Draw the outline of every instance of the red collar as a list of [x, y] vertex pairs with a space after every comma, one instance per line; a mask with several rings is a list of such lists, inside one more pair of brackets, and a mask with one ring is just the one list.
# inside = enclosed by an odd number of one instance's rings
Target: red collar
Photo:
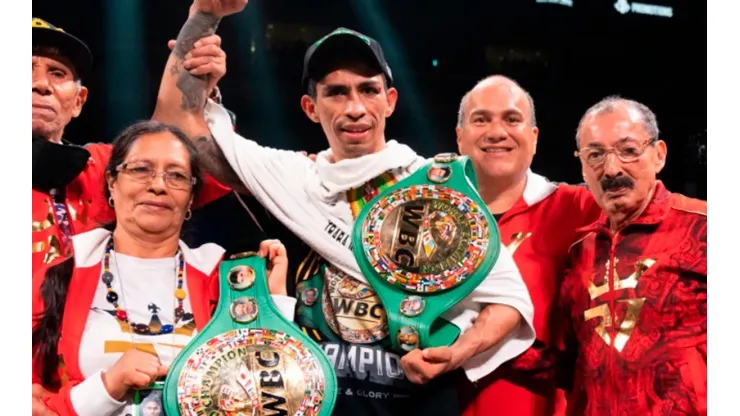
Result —
[[[623, 228], [633, 225], [652, 225], [659, 224], [665, 217], [671, 207], [671, 193], [667, 190], [662, 181], [657, 181], [652, 199], [641, 215], [624, 226]], [[582, 232], [605, 231], [610, 232], [609, 219], [603, 211], [597, 221], [589, 225], [577, 229], [577, 232]]]

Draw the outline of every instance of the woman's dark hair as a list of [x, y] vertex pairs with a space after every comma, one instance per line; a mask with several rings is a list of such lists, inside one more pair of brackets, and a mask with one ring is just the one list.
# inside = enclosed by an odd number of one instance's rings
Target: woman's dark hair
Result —
[[34, 360], [39, 360], [43, 372], [39, 374], [43, 385], [48, 388], [56, 388], [60, 386], [57, 376], [57, 370], [59, 362], [57, 351], [66, 299], [67, 292], [74, 268], [74, 258], [70, 257], [62, 262], [49, 268], [45, 275], [45, 279], [40, 288], [40, 295], [44, 302], [44, 311], [39, 315], [34, 316], [33, 320], [37, 323], [32, 332], [32, 346], [34, 353]]
[[[59, 386], [57, 371], [59, 360], [57, 351], [68, 288], [74, 269], [74, 258], [70, 257], [62, 262], [51, 267], [47, 271], [40, 289], [40, 295], [44, 303], [44, 311], [32, 318], [36, 324], [32, 332], [32, 344], [35, 360], [39, 360], [43, 371], [40, 375], [44, 387], [55, 388]], [[106, 167], [106, 171], [113, 179], [118, 176], [117, 166], [123, 163], [132, 145], [142, 136], [167, 131], [174, 135], [185, 147], [189, 153], [191, 169], [191, 175], [197, 180], [193, 188], [193, 196], [197, 194], [202, 185], [201, 169], [198, 161], [197, 150], [185, 134], [178, 128], [156, 121], [147, 120], [136, 123], [125, 129], [113, 142], [112, 154]], [[111, 197], [105, 182], [105, 193], [106, 199]], [[109, 224], [103, 227], [111, 231], [115, 224]]]
[[[201, 188], [203, 183], [202, 172], [198, 157], [198, 151], [194, 145], [184, 132], [177, 127], [153, 120], [148, 120], [136, 123], [125, 129], [114, 141], [111, 156], [106, 167], [105, 172], [112, 178], [117, 179], [118, 173], [117, 167], [123, 163], [130, 149], [137, 140], [144, 135], [160, 133], [167, 131], [174, 135], [185, 147], [189, 155], [191, 170], [191, 175], [196, 178], [196, 182], [191, 193], [195, 196]], [[106, 181], [104, 185], [104, 192], [107, 200], [110, 196], [110, 192]]]

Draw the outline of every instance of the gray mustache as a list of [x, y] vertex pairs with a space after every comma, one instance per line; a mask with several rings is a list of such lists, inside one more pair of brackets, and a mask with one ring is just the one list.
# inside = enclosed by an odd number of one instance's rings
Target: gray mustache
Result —
[[603, 191], [610, 191], [618, 189], [623, 188], [633, 189], [635, 185], [633, 180], [627, 176], [607, 177], [605, 176], [599, 181]]

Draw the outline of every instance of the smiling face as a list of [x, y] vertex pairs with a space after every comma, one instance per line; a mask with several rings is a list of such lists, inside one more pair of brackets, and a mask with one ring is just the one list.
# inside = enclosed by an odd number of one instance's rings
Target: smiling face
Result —
[[301, 100], [302, 109], [313, 122], [320, 123], [329, 143], [335, 161], [350, 158], [354, 158], [380, 151], [385, 147], [385, 131], [386, 118], [393, 113], [397, 99], [397, 91], [393, 88], [387, 89], [382, 74], [365, 64], [356, 62], [338, 64], [338, 69], [330, 72], [321, 80], [316, 83], [316, 98], [305, 94]]
[[502, 77], [493, 77], [479, 83], [469, 94], [462, 109], [462, 123], [456, 129], [459, 152], [470, 157], [474, 164], [477, 174], [485, 179], [510, 179], [524, 174], [530, 166], [535, 153], [538, 134], [538, 128], [532, 125], [533, 113], [526, 92], [510, 80]]
[[[131, 145], [122, 164], [125, 168], [121, 169], [116, 177], [108, 177], [108, 185], [116, 213], [117, 225], [124, 228], [129, 235], [144, 236], [148, 239], [153, 236], [168, 237], [179, 233], [193, 198], [193, 186], [173, 186], [165, 181], [162, 172], [168, 172], [173, 178], [192, 177], [190, 154], [184, 144], [169, 131], [142, 135]], [[140, 173], [152, 171], [159, 173], [153, 179], [150, 175], [145, 178]]]

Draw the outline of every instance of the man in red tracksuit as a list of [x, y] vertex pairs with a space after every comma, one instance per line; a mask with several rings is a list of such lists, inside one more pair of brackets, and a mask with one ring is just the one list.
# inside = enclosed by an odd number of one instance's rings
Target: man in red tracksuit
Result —
[[[510, 250], [528, 288], [535, 308], [534, 324], [537, 335], [534, 350], [561, 346], [563, 330], [560, 317], [555, 307], [565, 266], [568, 249], [577, 239], [576, 229], [594, 221], [601, 212], [586, 187], [553, 183], [530, 170], [538, 136], [533, 102], [530, 95], [515, 82], [503, 76], [492, 76], [478, 83], [462, 100], [457, 130], [459, 152], [472, 158], [475, 168], [481, 196], [497, 220], [503, 242]], [[526, 369], [520, 371], [506, 364], [487, 377], [479, 381], [472, 393], [476, 396], [464, 412], [466, 416], [482, 415], [543, 416], [563, 413], [565, 406], [564, 396], [549, 380], [535, 377]]]
[[581, 160], [584, 177], [603, 212], [595, 222], [578, 230], [585, 234], [569, 250], [566, 273], [562, 283], [558, 304], [564, 315], [564, 348], [530, 349], [510, 363], [515, 369], [529, 373], [532, 379], [556, 383], [570, 390], [567, 413], [580, 416], [641, 415], [707, 415], [707, 229], [706, 202], [669, 192], [656, 177], [666, 163], [666, 144], [660, 139], [655, 114], [639, 102], [609, 96], [587, 111], [579, 124], [576, 155]]
[[[105, 167], [110, 157], [110, 144], [91, 144], [83, 147], [74, 145], [63, 140], [64, 130], [67, 124], [79, 115], [87, 98], [88, 91], [82, 84], [82, 79], [89, 74], [92, 58], [90, 51], [81, 40], [44, 21], [35, 17], [32, 21], [33, 44], [32, 59], [32, 267], [34, 274], [41, 265], [49, 263], [58, 257], [70, 256], [68, 239], [73, 235], [87, 231], [113, 219], [113, 212], [103, 194]], [[209, 178], [195, 205], [201, 205], [223, 196], [228, 190]], [[214, 85], [223, 73], [214, 71], [210, 76]]]
[[90, 51], [81, 40], [40, 19], [34, 18], [32, 22], [33, 49], [32, 54], [32, 241], [32, 261], [34, 273], [40, 265], [49, 263], [57, 257], [70, 255], [67, 239], [74, 233], [81, 233], [97, 225], [94, 219], [102, 214], [100, 206], [105, 206], [103, 192], [103, 172], [111, 151], [106, 145], [98, 144], [82, 148], [63, 141], [64, 128], [71, 120], [79, 115], [87, 98], [88, 90], [82, 84], [82, 79], [89, 74], [92, 58]]
[[707, 415], [707, 225], [706, 202], [669, 192], [656, 177], [666, 163], [666, 144], [660, 138], [655, 114], [643, 104], [618, 97], [607, 97], [586, 112], [578, 127], [576, 155], [580, 158], [585, 179], [603, 213], [597, 221], [580, 230], [587, 234], [571, 247], [568, 260], [569, 267], [561, 290], [560, 303], [566, 314], [566, 350], [558, 367], [573, 375], [572, 393], [568, 400], [569, 413], [580, 415]]

